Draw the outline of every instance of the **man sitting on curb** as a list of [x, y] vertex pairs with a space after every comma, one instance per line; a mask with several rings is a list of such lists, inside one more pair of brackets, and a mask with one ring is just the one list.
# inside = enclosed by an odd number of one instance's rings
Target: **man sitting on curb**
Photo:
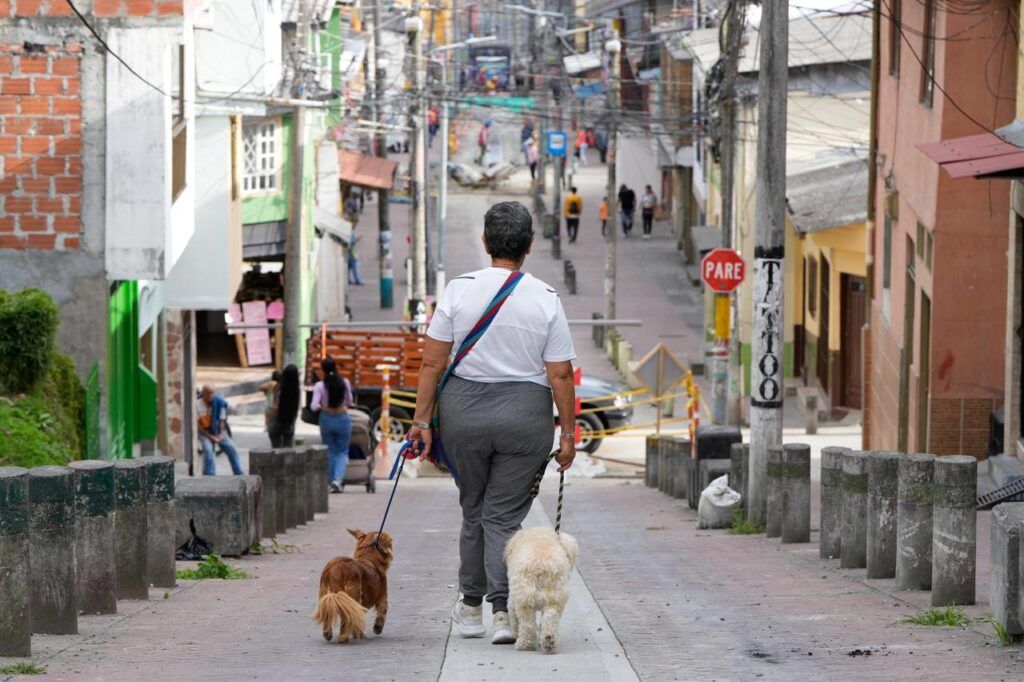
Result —
[[239, 476], [244, 473], [241, 468], [236, 447], [226, 430], [226, 421], [228, 406], [227, 401], [216, 393], [210, 385], [203, 385], [200, 398], [196, 402], [196, 411], [199, 440], [203, 455], [203, 475], [216, 475], [215, 448], [218, 444], [227, 456], [234, 474]]

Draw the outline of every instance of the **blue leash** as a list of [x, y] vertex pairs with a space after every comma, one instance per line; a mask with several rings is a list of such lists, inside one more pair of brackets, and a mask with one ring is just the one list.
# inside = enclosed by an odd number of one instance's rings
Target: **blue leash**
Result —
[[413, 441], [406, 441], [396, 455], [396, 459], [388, 478], [390, 480], [394, 480], [394, 484], [373, 546], [380, 551], [379, 542], [380, 536], [382, 532], [396, 493], [402, 470], [406, 459], [405, 454], [413, 445]]

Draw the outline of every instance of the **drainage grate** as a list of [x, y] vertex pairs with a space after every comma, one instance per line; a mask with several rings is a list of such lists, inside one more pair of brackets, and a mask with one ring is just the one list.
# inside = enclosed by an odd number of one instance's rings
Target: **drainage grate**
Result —
[[1024, 494], [1024, 478], [1020, 478], [1010, 483], [978, 497], [976, 506], [979, 510], [984, 509], [988, 509], [1001, 502], [1018, 500], [1020, 495]]

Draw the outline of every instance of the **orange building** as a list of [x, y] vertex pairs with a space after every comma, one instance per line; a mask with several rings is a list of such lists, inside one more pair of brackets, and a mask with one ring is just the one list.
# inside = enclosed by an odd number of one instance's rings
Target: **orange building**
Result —
[[1011, 3], [998, 0], [986, 6], [987, 17], [959, 12], [934, 0], [880, 0], [879, 53], [875, 117], [876, 135], [872, 228], [868, 230], [870, 302], [864, 373], [864, 436], [865, 448], [984, 456], [990, 439], [990, 414], [1003, 403], [1009, 203], [1009, 184], [1005, 180], [955, 178], [924, 151], [922, 145], [987, 133], [1014, 120], [1016, 42], [996, 39], [1014, 22]]

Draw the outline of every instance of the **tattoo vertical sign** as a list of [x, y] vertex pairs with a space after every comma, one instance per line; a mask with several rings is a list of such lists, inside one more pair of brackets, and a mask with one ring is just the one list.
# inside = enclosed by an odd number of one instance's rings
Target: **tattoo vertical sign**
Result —
[[783, 247], [767, 248], [758, 247], [755, 252], [754, 277], [753, 287], [754, 293], [753, 348], [751, 386], [751, 405], [756, 408], [781, 409], [783, 392], [783, 302], [784, 294]]

